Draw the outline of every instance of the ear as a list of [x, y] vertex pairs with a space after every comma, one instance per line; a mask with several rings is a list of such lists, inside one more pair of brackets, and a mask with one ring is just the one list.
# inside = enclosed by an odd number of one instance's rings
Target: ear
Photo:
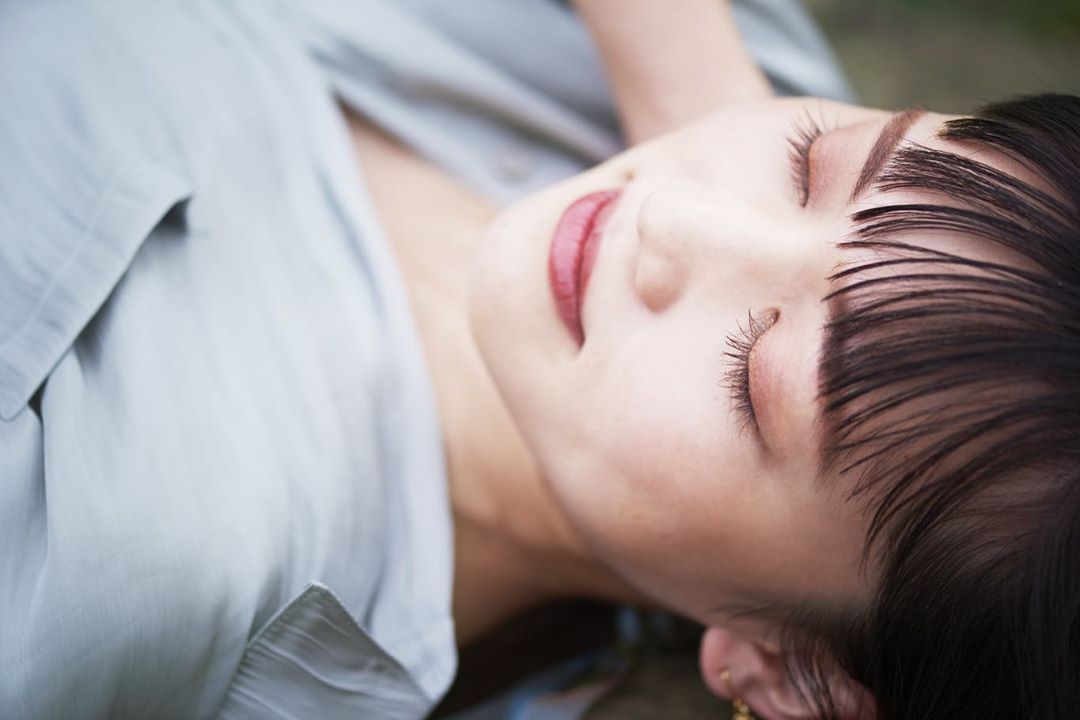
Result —
[[[709, 627], [703, 636], [700, 654], [700, 667], [705, 684], [718, 696], [728, 699], [738, 697], [748, 704], [757, 716], [769, 720], [808, 720], [814, 717], [812, 709], [804, 707], [797, 690], [786, 672], [782, 651], [759, 640], [744, 638], [725, 628]], [[867, 698], [851, 690], [850, 682], [843, 682], [838, 678], [832, 690], [840, 717], [855, 720], [872, 718], [874, 714], [865, 712], [873, 704], [864, 702]]]

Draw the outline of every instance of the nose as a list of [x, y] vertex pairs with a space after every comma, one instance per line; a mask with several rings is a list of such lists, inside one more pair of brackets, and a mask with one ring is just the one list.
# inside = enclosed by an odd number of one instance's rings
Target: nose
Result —
[[661, 312], [698, 287], [725, 294], [752, 290], [755, 303], [768, 301], [761, 294], [779, 295], [782, 288], [793, 289], [793, 285], [817, 284], [821, 294], [829, 268], [822, 246], [812, 240], [806, 224], [791, 216], [790, 212], [765, 203], [732, 198], [726, 200], [716, 192], [698, 185], [669, 185], [650, 191], [640, 204], [636, 221], [639, 247], [634, 276], [635, 291], [650, 311]]

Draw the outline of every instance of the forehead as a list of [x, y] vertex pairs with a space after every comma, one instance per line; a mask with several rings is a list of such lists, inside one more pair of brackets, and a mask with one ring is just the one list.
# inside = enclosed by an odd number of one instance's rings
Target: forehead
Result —
[[[933, 172], [931, 163], [956, 166], [963, 162], [969, 162], [985, 168], [987, 172], [1001, 174], [1051, 196], [1058, 195], [1045, 179], [1022, 162], [999, 149], [977, 142], [947, 138], [948, 123], [963, 116], [926, 113], [913, 124], [888, 163], [884, 165], [867, 193], [849, 207], [853, 222], [848, 240], [858, 240], [867, 223], [859, 223], [861, 213], [875, 209], [930, 205], [967, 211], [975, 210], [988, 216], [1003, 216], [1009, 211], [999, 206], [988, 207], [984, 198], [979, 205], [975, 200], [975, 183], [986, 184], [988, 178], [969, 176], [959, 184], [956, 176], [950, 178], [951, 187], [947, 190], [923, 186], [915, 187], [905, 186], [906, 176], [917, 169], [921, 172]], [[1010, 267], [1030, 268], [1030, 263], [1021, 255], [977, 232], [970, 232], [970, 224], [940, 225], [936, 227], [894, 225], [889, 235], [916, 250], [930, 251]], [[905, 253], [898, 248], [848, 246], [838, 270], [898, 257]], [[882, 267], [863, 273], [859, 277], [903, 274], [903, 267]], [[940, 154], [943, 159], [930, 158], [927, 152]], [[963, 269], [953, 266], [953, 270], [962, 273]]]
[[[899, 358], [888, 364], [898, 376], [866, 378], [855, 388], [837, 381], [836, 374], [858, 371], [863, 360], [884, 352], [904, 353], [901, 344], [920, 332], [928, 337], [941, 332], [949, 324], [922, 318], [928, 306], [947, 293], [956, 293], [958, 313], [947, 318], [954, 330], [964, 308], [961, 301], [968, 282], [983, 279], [1003, 268], [1035, 269], [1025, 257], [959, 224], [916, 222], [904, 225], [905, 207], [920, 212], [929, 206], [970, 212], [973, 202], [961, 192], [945, 193], [924, 187], [898, 187], [889, 178], [903, 172], [901, 165], [891, 161], [868, 193], [849, 207], [853, 222], [831, 282], [830, 319], [819, 365], [819, 431], [822, 449], [819, 482], [834, 493], [839, 489], [858, 490], [861, 480], [856, 475], [838, 471], [845, 465], [833, 463], [837, 424], [851, 421], [889, 392], [908, 417], [930, 418], [948, 393], [932, 400], [926, 396], [902, 403], [901, 378], [913, 384], [928, 374]], [[958, 142], [941, 138], [945, 123], [957, 116], [926, 114], [913, 125], [899, 149], [901, 156], [906, 152], [931, 150], [974, 161], [1045, 191], [1045, 183], [1021, 163], [999, 151], [971, 142]], [[888, 210], [887, 230], [873, 235], [879, 242], [867, 243], [859, 215]], [[848, 322], [854, 311], [874, 306], [881, 311], [866, 313], [855, 330], [845, 327], [846, 335], [838, 340], [834, 325]], [[885, 413], [862, 431], [898, 439], [882, 426], [899, 418]], [[917, 450], [896, 446], [890, 456], [895, 462], [912, 462]], [[983, 207], [979, 211], [992, 214], [997, 211]], [[846, 396], [835, 389], [842, 385]]]
[[[830, 439], [826, 464], [831, 473], [849, 476], [845, 484], [865, 495], [865, 502], [895, 503], [922, 483], [987, 450], [987, 432], [957, 436], [987, 417], [1008, 397], [1027, 390], [1003, 383], [1002, 368], [995, 365], [992, 348], [1009, 346], [1007, 340], [1030, 316], [1031, 278], [1045, 273], [1028, 259], [1020, 241], [1028, 231], [1025, 223], [1039, 207], [1021, 208], [1035, 196], [1014, 183], [1014, 178], [1037, 188], [1038, 181], [1028, 169], [1000, 152], [972, 144], [942, 140], [939, 121], [919, 129], [909, 141], [911, 151], [902, 151], [856, 215], [851, 240], [836, 282], [837, 311], [828, 328], [820, 381]], [[909, 187], [903, 175], [905, 170], [920, 181]], [[951, 155], [929, 155], [927, 149]]]

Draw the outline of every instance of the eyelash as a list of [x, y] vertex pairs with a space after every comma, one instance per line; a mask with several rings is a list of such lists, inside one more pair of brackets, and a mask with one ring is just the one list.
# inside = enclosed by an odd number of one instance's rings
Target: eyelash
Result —
[[[725, 372], [725, 383], [729, 390], [742, 426], [759, 432], [757, 420], [751, 399], [749, 366], [750, 354], [763, 333], [775, 323], [777, 316], [775, 312], [763, 319], [754, 316], [752, 312], [748, 312], [746, 325], [739, 323], [737, 332], [729, 334], [726, 339], [727, 351], [723, 354], [733, 365]], [[800, 206], [805, 207], [809, 199], [810, 152], [813, 144], [825, 131], [823, 124], [807, 113], [794, 121], [787, 143], [793, 183], [798, 190]]]
[[726, 339], [728, 349], [724, 354], [733, 364], [725, 373], [725, 382], [729, 390], [742, 426], [751, 428], [756, 432], [758, 428], [757, 420], [751, 399], [749, 366], [750, 354], [761, 335], [773, 325], [777, 318], [775, 312], [763, 319], [754, 316], [752, 312], [748, 312], [746, 325], [739, 323], [737, 332], [729, 334]]
[[805, 207], [809, 199], [810, 169], [810, 153], [812, 145], [824, 132], [823, 125], [808, 114], [795, 120], [790, 134], [787, 140], [792, 180], [799, 193], [799, 203], [801, 207]]

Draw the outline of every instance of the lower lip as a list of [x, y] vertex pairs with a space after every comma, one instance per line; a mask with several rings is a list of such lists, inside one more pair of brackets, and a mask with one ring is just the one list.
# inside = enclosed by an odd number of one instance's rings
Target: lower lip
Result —
[[621, 190], [606, 190], [589, 194], [575, 201], [564, 212], [555, 229], [549, 255], [549, 281], [559, 316], [580, 346], [584, 341], [584, 332], [581, 320], [581, 311], [589, 278], [598, 252], [604, 226]]

